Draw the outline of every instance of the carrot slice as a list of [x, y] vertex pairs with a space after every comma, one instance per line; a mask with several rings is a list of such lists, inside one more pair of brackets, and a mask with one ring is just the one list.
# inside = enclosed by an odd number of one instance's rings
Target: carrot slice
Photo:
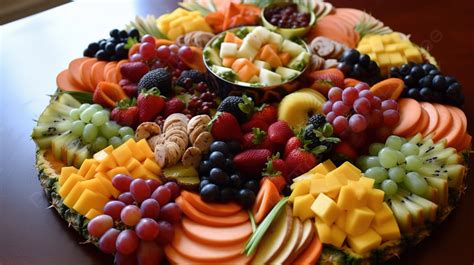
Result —
[[181, 196], [195, 208], [205, 214], [213, 216], [228, 216], [236, 214], [243, 209], [241, 206], [235, 203], [220, 204], [214, 203], [208, 203], [203, 201], [198, 194], [186, 191], [182, 191]]
[[238, 225], [247, 221], [249, 217], [247, 213], [243, 211], [239, 211], [239, 212], [231, 216], [222, 217], [206, 215], [195, 208], [187, 201], [181, 196], [176, 199], [176, 203], [178, 204], [185, 215], [192, 220], [198, 223], [210, 226], [214, 226], [221, 227]]
[[421, 107], [418, 101], [408, 98], [403, 98], [398, 101], [400, 116], [400, 120], [398, 125], [393, 129], [393, 134], [401, 136], [407, 135], [415, 129], [422, 114]]
[[97, 59], [93, 58], [89, 58], [82, 63], [80, 67], [81, 79], [85, 86], [84, 87], [89, 91], [93, 92], [95, 89], [95, 88], [92, 82], [91, 75], [92, 71], [91, 70], [93, 66], [97, 61]]
[[439, 119], [440, 121], [436, 129], [435, 128], [435, 133], [432, 138], [434, 142], [439, 140], [451, 130], [451, 127], [453, 123], [453, 118], [449, 110], [443, 105], [436, 103], [432, 103], [432, 104], [437, 110], [439, 115]]
[[397, 100], [400, 96], [403, 91], [404, 87], [404, 81], [398, 78], [389, 78], [377, 83], [370, 88], [370, 91], [376, 96], [378, 96], [381, 100], [392, 99]]
[[177, 252], [191, 260], [195, 260], [199, 262], [214, 262], [227, 261], [235, 258], [239, 256], [241, 252], [244, 248], [245, 242], [240, 243], [232, 245], [220, 246], [212, 246], [200, 243], [201, 242], [194, 241], [185, 235], [181, 227], [179, 226], [175, 226], [175, 231], [174, 235], [173, 240], [171, 244]]
[[321, 241], [320, 240], [316, 234], [310, 244], [304, 252], [299, 255], [297, 259], [292, 263], [295, 264], [299, 264], [303, 265], [314, 264], [319, 260], [320, 254], [321, 256], [323, 246]]
[[97, 86], [95, 92], [94, 90], [93, 99], [94, 103], [100, 104], [103, 106], [109, 107], [110, 108], [114, 108], [119, 101], [127, 97], [125, 93], [121, 87], [117, 84], [109, 82], [103, 81], [101, 81]]
[[82, 79], [80, 68], [83, 62], [92, 58], [86, 57], [82, 57], [72, 60], [69, 64], [68, 68], [70, 72], [70, 73], [77, 84], [81, 85], [81, 87], [85, 87], [85, 84]]
[[57, 75], [56, 80], [57, 87], [63, 90], [70, 91], [88, 91], [83, 88], [80, 84], [79, 85], [71, 75], [70, 70], [67, 69], [62, 71]]
[[427, 112], [422, 108], [421, 111], [421, 116], [415, 128], [411, 131], [407, 132], [404, 136], [406, 137], [410, 137], [415, 135], [423, 131], [428, 127], [429, 123], [429, 116]]
[[462, 139], [465, 134], [466, 130], [466, 128], [464, 124], [463, 123], [462, 119], [455, 110], [452, 109], [455, 107], [450, 106], [446, 106], [446, 107], [451, 114], [453, 118], [453, 123], [448, 133], [443, 137], [447, 139], [447, 146], [452, 147], [457, 146]]
[[459, 146], [456, 147], [457, 151], [460, 152], [466, 150], [468, 150], [470, 148], [472, 139], [472, 136], [466, 133], [463, 138]]
[[129, 60], [122, 60], [118, 62], [115, 68], [115, 74], [113, 83], [114, 82], [118, 84], [119, 82], [122, 78], [122, 76], [120, 70], [120, 66], [124, 64], [129, 62]]
[[257, 195], [256, 201], [253, 208], [253, 215], [254, 213], [256, 223], [260, 223], [278, 202], [280, 201], [281, 197], [279, 191], [270, 179], [265, 179]]
[[429, 125], [420, 133], [424, 136], [428, 135], [429, 134], [435, 130], [438, 125], [439, 119], [439, 115], [436, 108], [430, 103], [428, 102], [422, 102], [420, 103], [423, 109], [428, 113], [429, 117]]
[[233, 245], [241, 243], [247, 240], [252, 233], [252, 227], [250, 222], [245, 222], [241, 224], [235, 226], [225, 227], [215, 227], [199, 224], [193, 221], [188, 218], [182, 218], [182, 228], [184, 233], [193, 240], [201, 243], [207, 245], [223, 246], [224, 245]]
[[102, 61], [98, 61], [92, 66], [91, 71], [91, 78], [93, 85], [94, 89], [100, 81], [104, 81], [105, 80], [104, 73], [104, 69], [107, 63], [107, 62]]

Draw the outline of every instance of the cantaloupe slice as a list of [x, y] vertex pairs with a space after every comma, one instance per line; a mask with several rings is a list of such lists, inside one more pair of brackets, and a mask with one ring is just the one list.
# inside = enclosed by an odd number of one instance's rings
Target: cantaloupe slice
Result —
[[216, 227], [204, 225], [195, 222], [190, 219], [186, 217], [182, 219], [182, 228], [184, 233], [193, 240], [197, 241], [203, 244], [210, 245], [220, 246], [227, 245], [232, 245], [241, 243], [247, 240], [252, 233], [252, 227], [250, 222], [245, 222], [241, 224], [233, 226], [225, 227]]
[[408, 98], [403, 98], [398, 101], [399, 108], [400, 114], [400, 120], [397, 126], [393, 129], [393, 134], [401, 136], [405, 136], [414, 130], [417, 126], [422, 114], [421, 107], [418, 101]]
[[439, 119], [439, 115], [436, 108], [430, 103], [428, 102], [422, 102], [420, 103], [423, 109], [428, 113], [429, 119], [429, 123], [425, 130], [421, 131], [421, 133], [424, 137], [425, 136], [429, 134], [435, 130], [438, 125]]
[[409, 137], [413, 136], [425, 130], [429, 125], [429, 115], [422, 107], [421, 109], [421, 116], [419, 121], [417, 124], [417, 125], [412, 131], [408, 132], [404, 135], [402, 136]]
[[243, 209], [237, 204], [232, 202], [224, 204], [208, 203], [203, 201], [198, 194], [186, 191], [182, 191], [181, 196], [195, 208], [205, 214], [213, 216], [230, 216], [236, 214]]
[[71, 63], [70, 61], [68, 68], [73, 78], [81, 87], [85, 87], [85, 84], [82, 79], [80, 68], [83, 62], [92, 58], [86, 57], [83, 57], [72, 60]]
[[462, 119], [452, 106], [446, 106], [446, 107], [451, 114], [453, 118], [453, 123], [448, 133], [443, 137], [447, 139], [447, 146], [452, 147], [456, 146], [461, 141], [464, 136], [466, 131], [466, 127]]
[[439, 119], [440, 121], [436, 129], [435, 128], [435, 133], [432, 138], [435, 142], [439, 140], [451, 130], [451, 127], [453, 123], [453, 118], [450, 111], [443, 105], [436, 103], [431, 104], [437, 109], [439, 115]]

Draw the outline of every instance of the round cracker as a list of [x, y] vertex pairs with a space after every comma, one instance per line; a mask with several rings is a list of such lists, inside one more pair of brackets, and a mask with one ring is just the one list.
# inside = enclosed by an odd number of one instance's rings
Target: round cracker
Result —
[[199, 166], [202, 156], [202, 152], [196, 147], [189, 147], [184, 153], [181, 160], [184, 166], [191, 166], [196, 168]]
[[208, 151], [213, 140], [212, 134], [206, 131], [205, 131], [198, 135], [198, 136], [193, 144], [193, 146], [199, 149], [202, 153], [206, 153]]

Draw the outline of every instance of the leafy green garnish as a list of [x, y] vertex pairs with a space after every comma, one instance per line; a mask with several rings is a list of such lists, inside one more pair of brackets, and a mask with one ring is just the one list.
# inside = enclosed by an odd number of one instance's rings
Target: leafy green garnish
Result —
[[134, 44], [139, 43], [139, 42], [136, 37], [128, 37], [127, 40], [126, 44], [124, 46], [125, 49], [130, 49]]
[[62, 94], [68, 94], [70, 95], [80, 102], [81, 104], [86, 103], [92, 104], [93, 102], [93, 94], [88, 92], [72, 91], [59, 90], [58, 96]]

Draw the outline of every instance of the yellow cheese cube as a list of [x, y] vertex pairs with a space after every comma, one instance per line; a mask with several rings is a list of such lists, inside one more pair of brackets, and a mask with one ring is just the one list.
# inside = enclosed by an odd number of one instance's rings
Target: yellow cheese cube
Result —
[[337, 219], [340, 213], [340, 210], [336, 204], [331, 198], [326, 195], [322, 193], [318, 195], [318, 197], [314, 201], [311, 206], [311, 209], [317, 217], [321, 218], [324, 222], [330, 225]]
[[335, 224], [334, 223], [331, 227], [331, 238], [332, 236], [331, 242], [333, 245], [340, 248], [343, 244], [347, 235], [344, 231]]
[[102, 213], [94, 209], [90, 209], [85, 216], [88, 220], [90, 220], [96, 217], [97, 216], [102, 214]]
[[322, 243], [331, 244], [333, 240], [332, 237], [331, 232], [331, 227], [319, 218], [316, 218], [315, 223], [315, 225], [318, 236]]
[[383, 53], [379, 53], [377, 56], [377, 62], [380, 68], [385, 68], [389, 66], [390, 66], [390, 56], [389, 58], [388, 54]]
[[369, 41], [369, 42], [372, 47], [372, 51], [376, 53], [383, 52], [384, 50], [384, 46], [380, 36], [373, 36]]
[[161, 170], [160, 166], [153, 160], [148, 158], [147, 157], [143, 163], [143, 166], [150, 171], [156, 175], [160, 174]]
[[61, 168], [61, 172], [58, 180], [59, 184], [59, 185], [63, 185], [64, 183], [71, 174], [79, 172], [78, 171], [78, 169], [72, 166], [68, 166], [70, 167], [63, 167]]
[[336, 225], [340, 228], [340, 229], [345, 230], [345, 226], [347, 214], [347, 211], [342, 210], [338, 218], [336, 219], [335, 224]]
[[110, 179], [112, 179], [115, 175], [120, 174], [125, 174], [130, 176], [131, 175], [129, 171], [124, 167], [117, 167], [108, 171], [106, 174], [109, 178]]
[[141, 163], [136, 159], [132, 157], [128, 162], [126, 162], [125, 168], [126, 166], [127, 170], [131, 172], [138, 167], [141, 166]]
[[307, 195], [299, 196], [295, 197], [293, 205], [293, 216], [298, 216], [301, 221], [305, 221], [306, 219], [314, 217], [314, 213], [311, 209], [311, 206], [315, 200], [314, 201], [314, 197], [310, 194], [305, 194]]
[[109, 199], [103, 195], [99, 193], [91, 191], [92, 190], [85, 189], [82, 193], [80, 197], [75, 204], [74, 203], [73, 209], [83, 215], [87, 214], [87, 213], [90, 209], [94, 209], [102, 213], [104, 205], [109, 201]]
[[327, 192], [326, 181], [324, 178], [316, 178], [311, 180], [310, 188], [310, 192], [313, 196], [317, 197], [320, 193], [324, 193]]
[[66, 197], [64, 198], [63, 203], [70, 208], [74, 207], [73, 206], [77, 201], [84, 190], [84, 186], [81, 184], [84, 182], [78, 182], [72, 189]]
[[291, 194], [289, 198], [289, 201], [292, 202], [294, 201], [295, 197], [304, 195], [308, 194], [310, 190], [311, 181], [310, 179], [307, 179], [300, 181], [293, 184], [292, 189], [293, 189]]
[[366, 232], [369, 228], [372, 221], [375, 215], [373, 211], [366, 207], [360, 207], [362, 208], [357, 208], [347, 211], [345, 230], [349, 235], [360, 235]]
[[88, 171], [84, 177], [84, 179], [89, 179], [93, 178], [96, 172], [96, 169], [98, 165], [99, 164], [95, 163], [91, 165]]
[[393, 43], [393, 40], [391, 35], [389, 34], [385, 34], [387, 35], [382, 35], [381, 37], [382, 41], [384, 44], [388, 44]]
[[383, 241], [398, 239], [400, 238], [400, 231], [397, 223], [394, 217], [392, 217], [392, 218], [385, 222], [380, 224], [373, 224], [372, 227], [381, 237]]
[[95, 192], [100, 193], [106, 197], [110, 197], [111, 195], [107, 188], [103, 185], [99, 179], [93, 178], [94, 179], [87, 180], [82, 182], [82, 186], [85, 188]]
[[92, 164], [97, 163], [94, 159], [85, 159], [82, 164], [77, 174], [83, 176], [85, 176], [89, 170], [92, 165]]
[[99, 171], [103, 171], [104, 172], [110, 169], [117, 167], [117, 163], [115, 160], [113, 155], [108, 155], [110, 156], [105, 157], [99, 165], [97, 169], [95, 170]]
[[110, 180], [111, 179], [108, 179], [106, 175], [96, 175], [95, 178], [100, 180], [102, 184], [108, 191], [112, 196], [113, 198], [117, 198], [120, 194], [120, 190], [119, 192], [112, 184]]
[[146, 179], [150, 178], [150, 175], [154, 175], [153, 173], [148, 170], [144, 167], [140, 165], [140, 166], [136, 168], [131, 172], [130, 172], [132, 177], [136, 179], [137, 178], [142, 178]]
[[399, 53], [388, 53], [390, 60], [392, 66], [400, 66], [406, 62], [406, 59]]
[[115, 160], [119, 166], [124, 166], [127, 162], [129, 160], [132, 158], [132, 153], [130, 149], [129, 149], [127, 145], [122, 144], [119, 147], [112, 151], [112, 154], [115, 159]]
[[[127, 145], [132, 152], [133, 157], [139, 161], [142, 162], [147, 158], [145, 151], [141, 150], [140, 146], [136, 144], [138, 143], [133, 139], [129, 139], [126, 143], [125, 141], [125, 145]], [[151, 151], [148, 147], [149, 150]], [[148, 146], [148, 144], [146, 145]]]
[[331, 160], [327, 160], [322, 163], [320, 163], [308, 172], [315, 173], [319, 173], [323, 175], [324, 175], [335, 169], [336, 167]]
[[[145, 157], [152, 159], [154, 159], [154, 154], [151, 149], [148, 143], [145, 139], [143, 139], [137, 142], [137, 147], [144, 153]], [[136, 158], [140, 161], [143, 162], [138, 157], [134, 157]]]
[[410, 61], [418, 63], [420, 63], [422, 62], [422, 58], [421, 54], [417, 48], [413, 47], [411, 48], [403, 50], [407, 60]]
[[113, 150], [114, 150], [112, 146], [110, 144], [109, 146], [98, 152], [93, 155], [93, 158], [99, 163], [109, 155], [110, 155]]
[[353, 209], [358, 207], [359, 206], [357, 197], [353, 187], [349, 186], [345, 186], [341, 187], [337, 201], [337, 205], [340, 209], [347, 210]]
[[335, 175], [326, 175], [325, 178], [327, 190], [327, 192], [326, 194], [330, 197], [334, 199], [338, 196], [340, 189], [342, 185], [339, 181], [339, 178]]
[[363, 186], [368, 190], [372, 189], [375, 181], [374, 179], [366, 177], [365, 178], [364, 176], [359, 179], [359, 183]]
[[63, 198], [65, 198], [76, 184], [80, 181], [83, 181], [84, 179], [83, 177], [77, 174], [74, 173], [69, 176], [69, 177], [64, 183], [59, 190], [59, 195]]
[[347, 240], [350, 247], [356, 252], [360, 254], [364, 254], [380, 245], [382, 240], [381, 236], [376, 233], [373, 229], [369, 229], [364, 233], [356, 236], [348, 235]]
[[375, 225], [379, 225], [388, 221], [393, 218], [393, 213], [389, 206], [384, 202], [381, 207], [381, 208], [376, 211], [375, 210], [375, 214], [373, 222]]
[[367, 206], [374, 211], [378, 211], [382, 206], [382, 205], [384, 198], [384, 194], [385, 194], [382, 190], [376, 189], [372, 189], [367, 192]]

